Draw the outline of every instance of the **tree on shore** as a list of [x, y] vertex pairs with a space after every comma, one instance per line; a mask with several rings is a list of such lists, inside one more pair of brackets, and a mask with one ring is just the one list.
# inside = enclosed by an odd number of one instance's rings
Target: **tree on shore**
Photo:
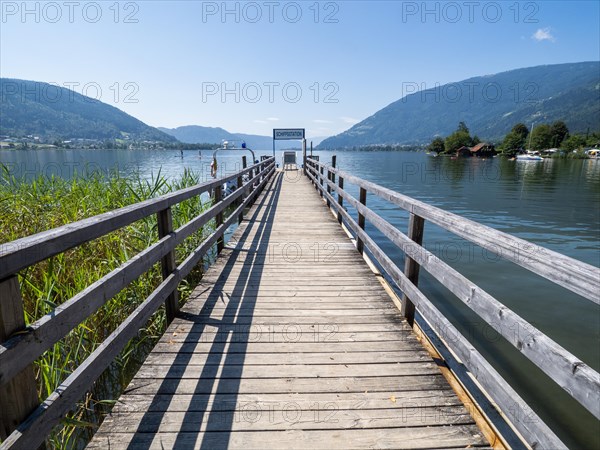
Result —
[[500, 151], [503, 156], [514, 157], [519, 150], [524, 148], [525, 146], [529, 131], [526, 125], [522, 123], [517, 123], [505, 137], [500, 147]]
[[568, 137], [569, 131], [565, 123], [559, 120], [550, 125], [546, 124], [541, 124], [533, 129], [531, 136], [531, 146], [533, 150], [542, 150], [552, 148], [559, 148], [565, 139]]
[[556, 121], [551, 125], [552, 143], [552, 147], [556, 148], [560, 147], [562, 143], [569, 135], [569, 131], [566, 125], [563, 121]]
[[534, 128], [531, 134], [531, 150], [542, 150], [546, 149], [551, 148], [553, 136], [551, 126], [547, 124], [541, 124]]
[[461, 121], [458, 126], [457, 130], [446, 138], [444, 143], [445, 149], [445, 153], [449, 154], [456, 152], [460, 148], [464, 146], [473, 146], [473, 138], [471, 138], [469, 130], [465, 123]]
[[444, 139], [438, 136], [439, 137], [434, 138], [427, 148], [428, 151], [438, 153], [436, 154], [443, 153], [445, 149], [444, 140]]
[[456, 152], [460, 148], [464, 146], [470, 147], [480, 143], [480, 139], [477, 136], [471, 137], [470, 132], [465, 122], [461, 121], [455, 131], [444, 139], [444, 138], [438, 136], [434, 138], [427, 148], [428, 151], [437, 153], [438, 154], [451, 154]]
[[569, 152], [577, 150], [582, 149], [586, 146], [586, 140], [584, 136], [580, 135], [572, 135], [563, 141], [561, 148]]

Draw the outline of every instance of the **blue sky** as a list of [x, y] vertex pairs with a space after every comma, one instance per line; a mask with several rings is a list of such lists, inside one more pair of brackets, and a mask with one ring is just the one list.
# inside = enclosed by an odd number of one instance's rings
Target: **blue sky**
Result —
[[427, 88], [476, 76], [530, 66], [600, 59], [600, 1], [483, 2], [315, 1], [202, 2], [196, 1], [171, 2], [153, 1], [121, 2], [41, 2], [1, 1], [0, 76], [57, 83], [113, 105], [151, 125], [173, 127], [192, 124], [223, 127], [229, 131], [270, 135], [273, 128], [304, 127], [309, 137], [337, 134], [406, 94], [414, 86]]

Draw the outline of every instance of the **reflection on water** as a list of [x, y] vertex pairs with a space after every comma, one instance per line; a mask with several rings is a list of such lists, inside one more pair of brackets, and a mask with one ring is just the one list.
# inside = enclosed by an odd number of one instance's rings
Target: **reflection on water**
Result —
[[[368, 180], [596, 266], [600, 266], [600, 161], [578, 160], [511, 161], [499, 158], [484, 159], [435, 157], [415, 152], [340, 152], [318, 152], [321, 161], [326, 162], [336, 153], [338, 167]], [[600, 370], [600, 312], [597, 306], [427, 222], [423, 245], [595, 369]], [[482, 324], [475, 315], [428, 274], [423, 274], [420, 287], [454, 323], [536, 409], [557, 433], [572, 447], [600, 448], [600, 423], [559, 390], [491, 330]], [[185, 151], [182, 159], [178, 151], [45, 150], [41, 151], [0, 151], [0, 159], [16, 176], [30, 176], [39, 172], [67, 177], [86, 169], [115, 170], [125, 177], [136, 172], [147, 178], [160, 172], [169, 177], [179, 177], [186, 167], [199, 172], [205, 180], [209, 180], [212, 151]], [[367, 204], [400, 229], [407, 229], [407, 213], [369, 194]], [[219, 173], [223, 175], [239, 170], [244, 153], [236, 151], [218, 153]], [[403, 268], [403, 255], [383, 236], [367, 224], [367, 229], [386, 252]], [[358, 195], [358, 188], [347, 183], [347, 189], [354, 195]], [[256, 152], [257, 156], [273, 154], [268, 150]]]

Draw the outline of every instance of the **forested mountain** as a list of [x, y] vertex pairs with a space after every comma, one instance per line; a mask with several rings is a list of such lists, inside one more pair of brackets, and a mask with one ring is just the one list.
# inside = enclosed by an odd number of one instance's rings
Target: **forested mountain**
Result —
[[477, 77], [409, 94], [384, 108], [344, 132], [323, 141], [318, 148], [339, 148], [375, 144], [403, 144], [428, 143], [437, 135], [447, 135], [454, 131], [460, 121], [467, 123], [471, 132], [486, 140], [499, 140], [517, 123], [549, 123], [559, 120], [564, 121], [571, 132], [599, 131], [600, 127], [600, 61], [564, 64], [540, 66], [514, 70], [497, 74]]
[[79, 138], [109, 140], [126, 138], [139, 141], [144, 140], [166, 142], [176, 142], [175, 138], [152, 127], [116, 108], [100, 101], [82, 95], [72, 90], [47, 83], [16, 79], [0, 78], [0, 134], [17, 137], [35, 135], [47, 139], [60, 139]]

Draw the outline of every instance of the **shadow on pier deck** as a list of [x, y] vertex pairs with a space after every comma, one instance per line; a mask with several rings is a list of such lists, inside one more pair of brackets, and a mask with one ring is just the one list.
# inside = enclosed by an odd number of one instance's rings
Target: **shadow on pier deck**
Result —
[[375, 448], [436, 448], [489, 446], [467, 410], [398, 312], [391, 298], [307, 180], [296, 172], [277, 173], [176, 319], [159, 342], [87, 448]]

